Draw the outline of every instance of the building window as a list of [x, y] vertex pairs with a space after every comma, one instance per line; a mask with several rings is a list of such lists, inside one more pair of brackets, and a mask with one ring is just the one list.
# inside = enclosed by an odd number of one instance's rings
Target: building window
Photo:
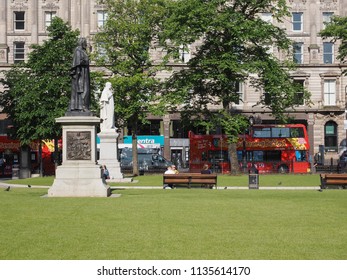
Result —
[[303, 64], [303, 43], [297, 43], [297, 42], [293, 44], [293, 61], [298, 64]]
[[264, 92], [264, 104], [266, 105], [270, 105], [271, 103], [271, 94], [268, 92]]
[[326, 64], [332, 64], [333, 62], [333, 55], [334, 47], [333, 43], [329, 42], [324, 42], [323, 45], [323, 63]]
[[337, 151], [337, 145], [338, 141], [337, 136], [337, 125], [335, 122], [331, 121], [330, 121], [325, 124], [324, 131], [325, 135], [323, 136], [325, 137], [324, 140], [325, 150], [328, 151]]
[[97, 44], [96, 49], [97, 57], [105, 62], [106, 62], [110, 61], [108, 59], [107, 52], [105, 47], [105, 43], [103, 42], [101, 42]]
[[264, 12], [263, 14], [262, 12], [260, 16], [262, 20], [269, 23], [273, 23], [273, 18], [272, 13], [268, 13]]
[[46, 11], [45, 14], [45, 29], [50, 26], [53, 19], [56, 15], [56, 12], [48, 11]]
[[25, 12], [14, 12], [14, 29], [17, 30], [24, 30], [25, 28]]
[[140, 135], [160, 135], [160, 120], [151, 120], [149, 123], [143, 124], [139, 127], [138, 128], [137, 134]]
[[190, 59], [190, 45], [184, 45], [186, 46], [181, 45], [179, 51], [179, 55], [180, 59], [183, 63], [187, 63]]
[[237, 105], [239, 105], [244, 102], [243, 84], [244, 83], [238, 82], [236, 82], [235, 87], [236, 92], [238, 96], [238, 100], [234, 103]]
[[295, 93], [294, 100], [294, 104], [299, 105], [304, 105], [304, 84], [305, 80], [294, 80], [294, 82], [297, 86], [298, 87], [298, 91]]
[[325, 80], [324, 83], [324, 104], [325, 106], [329, 106], [336, 105], [336, 81], [334, 80]]
[[303, 31], [303, 13], [299, 12], [293, 12], [292, 15], [292, 25], [293, 31]]
[[25, 43], [23, 42], [15, 42], [14, 45], [14, 63], [19, 63], [24, 62], [25, 48]]
[[327, 25], [327, 24], [331, 22], [331, 19], [334, 14], [333, 12], [323, 12], [322, 15], [323, 21], [322, 19], [323, 23], [323, 30]]
[[103, 28], [107, 20], [107, 11], [98, 11], [97, 14], [97, 24], [98, 28]]

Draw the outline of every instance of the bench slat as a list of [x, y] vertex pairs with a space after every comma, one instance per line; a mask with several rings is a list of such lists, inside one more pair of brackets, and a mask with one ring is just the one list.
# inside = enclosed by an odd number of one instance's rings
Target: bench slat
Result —
[[216, 180], [212, 179], [206, 179], [202, 180], [200, 179], [196, 179], [192, 178], [191, 181], [191, 183], [202, 183], [211, 184], [215, 184], [216, 182]]
[[166, 180], [165, 178], [165, 183], [171, 183], [169, 184], [174, 183], [181, 183], [186, 184], [184, 183], [188, 183], [191, 181], [188, 179], [184, 179], [176, 178], [178, 179], [172, 178], [167, 178]]
[[333, 180], [329, 180], [324, 183], [329, 184], [336, 184], [334, 185], [339, 184], [347, 184], [347, 180], [340, 180], [337, 179]]
[[340, 186], [344, 188], [347, 186], [347, 174], [320, 174], [321, 186], [322, 189], [326, 188], [329, 186]]

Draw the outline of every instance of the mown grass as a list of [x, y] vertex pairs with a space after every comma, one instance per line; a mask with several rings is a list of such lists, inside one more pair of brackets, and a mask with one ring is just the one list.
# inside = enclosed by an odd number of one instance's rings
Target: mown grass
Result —
[[[289, 174], [283, 175], [279, 174], [263, 175], [259, 174], [259, 186], [264, 186], [320, 186], [320, 181], [319, 174]], [[147, 175], [135, 177], [133, 178], [133, 182], [129, 183], [124, 182], [118, 183], [109, 183], [110, 186], [162, 186], [162, 174], [154, 174], [152, 175]], [[240, 175], [236, 176], [224, 175], [218, 175], [218, 186], [222, 187], [229, 186], [248, 186], [248, 175]], [[54, 180], [54, 177], [38, 177], [34, 178], [15, 180], [9, 180], [8, 183], [19, 184], [26, 184], [46, 186], [51, 186]]]
[[118, 198], [46, 198], [47, 189], [13, 188], [8, 192], [0, 191], [0, 259], [33, 259], [37, 260], [52, 259], [76, 260], [81, 259], [135, 259], [139, 260], [156, 259], [271, 259], [299, 260], [314, 259], [335, 260], [347, 258], [347, 244], [344, 237], [347, 233], [346, 203], [347, 192], [343, 190], [329, 190], [321, 192], [313, 190], [243, 190], [177, 189], [173, 190], [141, 189], [114, 190], [113, 192], [122, 195]]

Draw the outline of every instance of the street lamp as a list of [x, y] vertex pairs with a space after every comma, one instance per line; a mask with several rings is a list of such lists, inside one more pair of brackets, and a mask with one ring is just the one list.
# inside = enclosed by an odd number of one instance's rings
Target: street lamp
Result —
[[[243, 173], [245, 173], [246, 174], [248, 169], [247, 162], [247, 158], [246, 141], [246, 130], [244, 130], [243, 141], [243, 146], [242, 161], [242, 165]], [[249, 124], [248, 129], [248, 133], [250, 133], [252, 126], [253, 128], [254, 122], [255, 120], [253, 116], [250, 116], [248, 120]]]

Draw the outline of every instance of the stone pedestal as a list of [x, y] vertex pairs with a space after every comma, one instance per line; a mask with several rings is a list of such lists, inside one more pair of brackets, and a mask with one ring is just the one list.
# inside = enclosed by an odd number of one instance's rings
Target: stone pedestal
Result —
[[97, 151], [96, 146], [96, 128], [100, 123], [100, 119], [94, 116], [64, 116], [66, 117], [57, 118], [56, 122], [62, 124], [63, 132], [63, 158], [62, 165], [57, 168], [56, 173], [56, 177], [52, 186], [48, 191], [48, 197], [106, 197], [110, 195], [110, 189], [102, 178], [102, 171], [96, 160]]
[[123, 177], [120, 168], [120, 164], [117, 158], [117, 139], [119, 135], [116, 131], [116, 129], [110, 129], [102, 131], [98, 134], [100, 141], [99, 158], [98, 163], [101, 165], [106, 165], [107, 168], [110, 174], [110, 181], [122, 181]]

